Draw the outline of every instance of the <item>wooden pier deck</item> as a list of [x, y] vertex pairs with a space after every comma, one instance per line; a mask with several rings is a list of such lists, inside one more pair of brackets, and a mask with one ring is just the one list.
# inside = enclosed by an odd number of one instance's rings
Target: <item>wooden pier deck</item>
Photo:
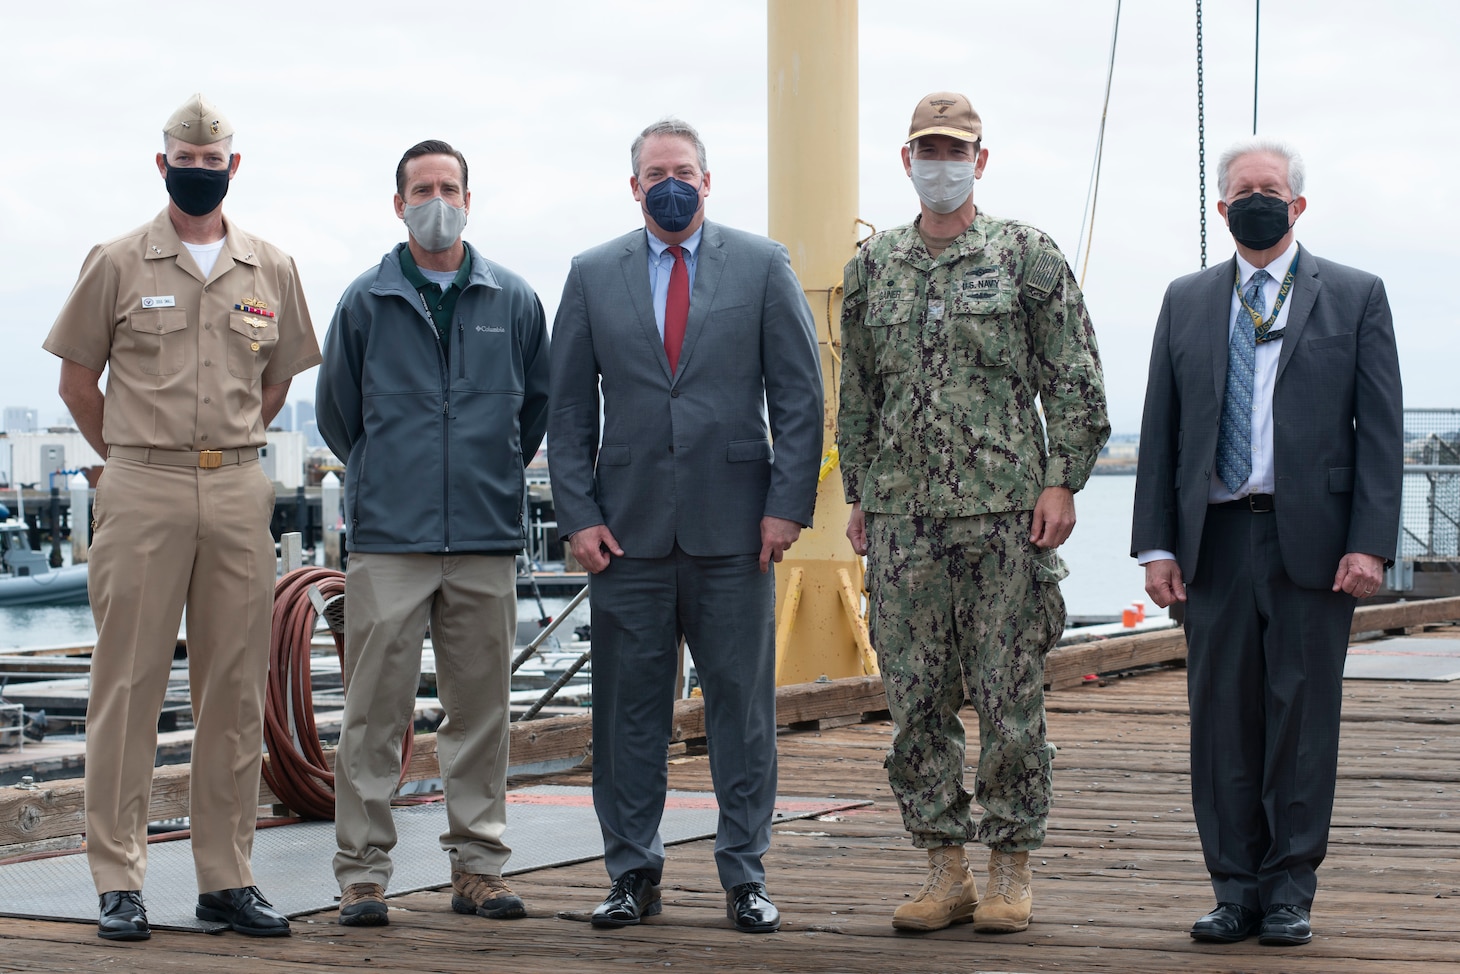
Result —
[[[907, 843], [880, 764], [892, 730], [885, 720], [783, 733], [780, 743], [781, 793], [871, 799], [871, 807], [777, 826], [768, 863], [770, 888], [786, 919], [779, 934], [747, 937], [727, 927], [709, 840], [670, 847], [663, 914], [636, 928], [604, 932], [558, 914], [592, 909], [607, 881], [599, 861], [517, 875], [511, 882], [529, 905], [528, 919], [491, 922], [451, 913], [449, 891], [395, 897], [388, 928], [343, 928], [332, 910], [296, 920], [294, 937], [273, 941], [160, 931], [144, 944], [102, 943], [91, 925], [0, 919], [0, 971], [95, 972], [214, 972], [443, 971], [594, 972], [620, 970], [922, 972], [1382, 972], [1386, 974], [1454, 974], [1460, 958], [1460, 683], [1347, 682], [1340, 777], [1329, 858], [1321, 871], [1313, 944], [1298, 948], [1199, 945], [1186, 932], [1212, 901], [1189, 808], [1184, 670], [1165, 671], [1049, 694], [1050, 738], [1060, 746], [1055, 773], [1056, 800], [1047, 844], [1035, 857], [1035, 919], [1026, 933], [978, 936], [966, 925], [927, 935], [898, 935], [889, 925], [890, 912], [920, 884], [923, 857]], [[671, 788], [709, 790], [709, 770], [704, 755], [681, 752], [671, 763]], [[557, 784], [587, 784], [586, 769], [547, 778]]]

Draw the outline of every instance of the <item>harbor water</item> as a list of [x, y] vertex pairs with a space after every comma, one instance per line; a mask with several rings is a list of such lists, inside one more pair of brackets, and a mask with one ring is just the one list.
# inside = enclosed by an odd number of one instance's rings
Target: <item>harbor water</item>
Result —
[[[1071, 571], [1062, 588], [1071, 617], [1115, 617], [1134, 600], [1145, 598], [1143, 587], [1144, 573], [1128, 555], [1135, 477], [1130, 475], [1093, 476], [1076, 498], [1077, 524], [1073, 534], [1061, 551]], [[0, 607], [0, 650], [37, 646], [64, 645], [90, 645], [95, 640], [95, 629], [89, 605], [49, 607]], [[564, 641], [571, 639], [573, 627], [588, 623], [587, 605], [581, 606], [558, 632]], [[540, 616], [536, 601], [528, 595], [519, 599], [519, 619], [534, 620]], [[543, 598], [545, 612], [553, 616], [567, 603], [567, 598]], [[1147, 604], [1147, 616], [1165, 613]]]

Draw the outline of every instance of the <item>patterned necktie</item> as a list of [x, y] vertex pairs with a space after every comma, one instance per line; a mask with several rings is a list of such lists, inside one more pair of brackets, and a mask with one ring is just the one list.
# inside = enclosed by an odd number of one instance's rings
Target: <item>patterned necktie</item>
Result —
[[[1225, 397], [1221, 413], [1217, 454], [1217, 473], [1229, 491], [1234, 493], [1250, 478], [1252, 467], [1251, 427], [1253, 406], [1255, 359], [1255, 330], [1249, 315], [1241, 308], [1230, 338]], [[1251, 276], [1244, 300], [1260, 320], [1266, 315], [1266, 306], [1263, 285], [1270, 277], [1265, 270], [1259, 269]]]
[[673, 255], [674, 263], [671, 270], [666, 299], [664, 322], [664, 346], [671, 372], [677, 371], [677, 366], [685, 334], [689, 305], [689, 285], [687, 269], [682, 248], [678, 246], [670, 246], [665, 249]]

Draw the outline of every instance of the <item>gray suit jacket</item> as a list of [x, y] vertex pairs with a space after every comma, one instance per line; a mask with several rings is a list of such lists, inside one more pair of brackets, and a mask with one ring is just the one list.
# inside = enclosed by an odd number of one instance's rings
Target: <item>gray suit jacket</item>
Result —
[[656, 323], [649, 281], [647, 233], [641, 228], [577, 256], [572, 262], [553, 330], [548, 451], [558, 529], [561, 536], [605, 523], [629, 557], [665, 557], [677, 542], [688, 555], [711, 556], [760, 552], [760, 518], [773, 516], [811, 525], [823, 442], [823, 406], [820, 362], [813, 319], [784, 247], [769, 239], [705, 221], [678, 372], [672, 376]]
[[[1393, 560], [1398, 536], [1402, 482], [1402, 396], [1393, 324], [1382, 280], [1370, 274], [1315, 257], [1302, 248], [1281, 349], [1273, 397], [1275, 504], [1284, 569], [1296, 585], [1328, 589], [1345, 552], [1362, 552]], [[1230, 313], [1236, 259], [1174, 281], [1167, 290], [1154, 336], [1140, 444], [1131, 552], [1161, 548], [1175, 553], [1185, 581], [1195, 580], [1226, 379]]]

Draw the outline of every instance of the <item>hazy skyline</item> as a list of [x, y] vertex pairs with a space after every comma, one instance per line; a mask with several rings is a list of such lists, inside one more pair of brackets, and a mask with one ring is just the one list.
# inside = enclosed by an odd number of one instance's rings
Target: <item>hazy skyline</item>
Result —
[[[713, 181], [708, 218], [753, 231], [766, 231], [766, 9], [763, 1], [729, 0], [671, 10], [647, 2], [444, 5], [429, 21], [386, 2], [304, 5], [265, 0], [242, 9], [163, 3], [135, 9], [89, 1], [0, 13], [10, 45], [0, 66], [8, 140], [0, 150], [0, 406], [34, 406], [46, 426], [59, 416], [58, 361], [39, 347], [91, 246], [149, 221], [167, 200], [153, 163], [164, 118], [193, 91], [202, 90], [235, 123], [242, 166], [224, 207], [231, 220], [287, 250], [298, 262], [316, 331], [322, 339], [339, 293], [405, 234], [391, 207], [394, 168], [403, 149], [425, 137], [446, 138], [471, 162], [472, 212], [466, 239], [530, 280], [551, 320], [571, 256], [641, 223], [628, 189], [628, 143], [645, 124], [670, 113], [696, 124], [705, 139]], [[1453, 316], [1442, 284], [1460, 256], [1453, 232], [1457, 190], [1439, 171], [1460, 149], [1460, 121], [1436, 106], [1460, 85], [1460, 11], [1448, 4], [1272, 1], [1262, 5], [1259, 131], [1289, 139], [1307, 158], [1309, 207], [1297, 235], [1313, 253], [1384, 276], [1395, 317], [1408, 406], [1455, 406]], [[1023, 218], [1050, 233], [1075, 264], [1106, 79], [1115, 0], [961, 4], [931, 9], [884, 0], [860, 2], [860, 217], [881, 229], [909, 221], [918, 208], [897, 156], [915, 100], [932, 89], [963, 90], [983, 117], [990, 162], [975, 201], [994, 216]], [[1099, 200], [1084, 287], [1100, 345], [1116, 432], [1138, 429], [1151, 334], [1166, 282], [1199, 266], [1194, 3], [1130, 0], [1123, 3]], [[1216, 155], [1252, 130], [1253, 2], [1209, 0], [1204, 5], [1209, 262], [1227, 259], [1233, 246], [1216, 211]], [[314, 399], [314, 372], [295, 377], [290, 399]]]

